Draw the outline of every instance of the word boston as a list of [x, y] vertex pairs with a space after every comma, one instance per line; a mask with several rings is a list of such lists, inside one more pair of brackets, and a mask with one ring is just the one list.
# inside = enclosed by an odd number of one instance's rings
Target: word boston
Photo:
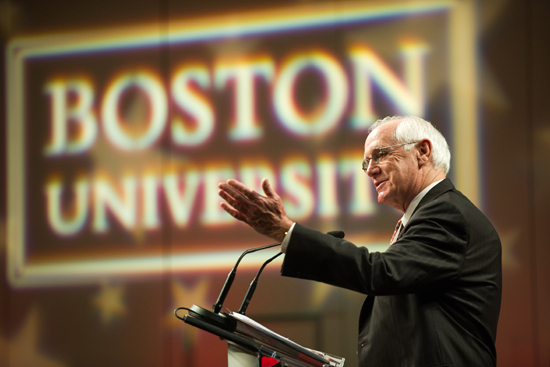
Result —
[[[103, 131], [107, 140], [116, 148], [127, 151], [148, 149], [154, 146], [165, 130], [168, 119], [170, 123], [171, 142], [176, 146], [190, 147], [208, 143], [219, 121], [232, 113], [217, 108], [204, 95], [212, 89], [222, 91], [232, 85], [231, 108], [234, 114], [226, 137], [237, 142], [263, 138], [263, 128], [258, 118], [256, 88], [256, 83], [265, 82], [271, 93], [269, 107], [275, 114], [277, 123], [290, 134], [308, 137], [327, 134], [343, 120], [348, 104], [353, 106], [349, 119], [353, 129], [365, 129], [378, 116], [374, 108], [372, 85], [378, 85], [383, 94], [405, 114], [422, 115], [424, 104], [423, 61], [427, 50], [424, 43], [411, 43], [399, 49], [404, 61], [404, 74], [402, 78], [395, 74], [369, 46], [357, 45], [349, 48], [347, 58], [340, 62], [331, 53], [315, 51], [297, 53], [287, 57], [277, 68], [272, 56], [256, 58], [243, 56], [238, 61], [216, 60], [212, 69], [205, 63], [191, 63], [184, 60], [170, 81], [170, 96], [162, 83], [159, 74], [145, 69], [125, 71], [108, 80], [103, 96], [98, 99], [92, 83], [83, 78], [56, 78], [46, 83], [44, 89], [50, 100], [50, 141], [45, 149], [46, 156], [79, 154], [92, 148], [99, 132]], [[147, 113], [134, 130], [129, 122], [123, 119], [124, 104], [132, 103], [128, 95], [140, 93], [139, 100], [147, 104]], [[301, 105], [297, 92], [308, 79], [302, 76], [309, 75], [320, 88], [317, 104], [306, 109]], [[69, 124], [73, 124], [78, 133], [69, 138]], [[343, 65], [350, 65], [352, 70], [344, 70]], [[348, 98], [349, 89], [353, 95]]]

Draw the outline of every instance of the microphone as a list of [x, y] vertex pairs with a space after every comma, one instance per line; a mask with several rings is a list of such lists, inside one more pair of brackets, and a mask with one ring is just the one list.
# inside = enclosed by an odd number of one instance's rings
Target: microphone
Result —
[[[257, 285], [259, 277], [266, 265], [279, 256], [283, 254], [281, 252], [272, 257], [265, 262], [261, 267], [253, 280], [250, 285], [244, 298], [238, 311], [237, 312], [244, 315], [248, 306], [250, 302]], [[326, 233], [337, 238], [344, 238], [345, 234], [343, 231], [337, 230], [339, 231], [332, 231]]]
[[212, 311], [206, 309], [199, 306], [193, 305], [190, 307], [189, 311], [192, 316], [202, 319], [225, 329], [234, 327], [233, 322], [222, 314], [220, 314], [223, 304], [235, 277], [237, 268], [241, 260], [246, 254], [282, 245], [281, 242], [269, 245], [246, 250], [239, 257], [234, 267], [230, 272], [224, 284], [216, 302], [213, 306]]
[[222, 308], [223, 304], [235, 277], [237, 268], [239, 264], [242, 259], [246, 254], [262, 250], [281, 245], [281, 243], [273, 244], [256, 248], [245, 250], [241, 255], [237, 261], [233, 269], [230, 271], [218, 298], [216, 302], [213, 306], [213, 313], [219, 313]]
[[279, 256], [283, 254], [284, 253], [280, 252], [279, 253], [272, 257], [266, 261], [264, 263], [259, 270], [250, 285], [244, 298], [238, 311], [237, 312], [244, 315], [249, 304], [256, 287], [259, 277], [266, 265]]

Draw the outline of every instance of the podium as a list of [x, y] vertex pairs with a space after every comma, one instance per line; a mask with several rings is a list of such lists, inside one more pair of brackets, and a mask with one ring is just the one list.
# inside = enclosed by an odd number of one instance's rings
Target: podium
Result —
[[[175, 310], [176, 316], [187, 324], [215, 335], [228, 344], [228, 367], [262, 367], [262, 358], [270, 358], [280, 361], [274, 366], [279, 367], [343, 367], [345, 359], [306, 348], [294, 342], [275, 333], [243, 315], [231, 313], [223, 313], [216, 314], [194, 305], [190, 308], [179, 308]], [[181, 309], [189, 310], [189, 314], [181, 317], [176, 313]]]

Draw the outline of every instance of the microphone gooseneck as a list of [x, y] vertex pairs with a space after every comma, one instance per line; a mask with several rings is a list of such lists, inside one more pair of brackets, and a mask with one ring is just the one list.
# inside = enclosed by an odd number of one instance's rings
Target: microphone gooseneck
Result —
[[262, 250], [281, 245], [281, 243], [273, 244], [251, 249], [245, 250], [241, 255], [237, 261], [234, 267], [230, 272], [224, 284], [217, 300], [213, 306], [212, 311], [217, 314], [222, 310], [223, 304], [233, 282], [235, 277], [237, 268], [240, 262], [244, 256], [250, 253]]
[[[226, 330], [234, 330], [236, 326], [235, 321], [220, 312], [226, 297], [234, 280], [239, 263], [246, 254], [282, 245], [281, 242], [269, 245], [246, 250], [241, 254], [232, 270], [230, 271], [217, 300], [213, 306], [211, 311], [193, 304], [190, 308], [183, 307], [176, 309], [176, 313], [176, 317], [180, 318], [177, 313], [178, 309], [187, 309], [190, 316], [206, 321], [211, 324], [218, 326]], [[244, 315], [254, 292], [260, 275], [267, 264], [282, 254], [282, 251], [266, 261], [260, 269], [251, 284], [239, 309], [238, 313]], [[332, 231], [327, 233], [333, 237], [344, 238], [344, 231]]]
[[244, 315], [249, 304], [258, 282], [259, 277], [266, 265], [279, 256], [283, 254], [284, 253], [280, 252], [279, 253], [275, 255], [266, 261], [264, 263], [259, 270], [250, 285], [245, 296], [239, 309], [237, 312]]

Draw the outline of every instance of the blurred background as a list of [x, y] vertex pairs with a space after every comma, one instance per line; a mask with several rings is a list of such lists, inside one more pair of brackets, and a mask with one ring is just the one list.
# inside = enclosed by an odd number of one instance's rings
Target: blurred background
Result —
[[[290, 218], [322, 231], [343, 230], [350, 241], [375, 251], [385, 250], [400, 213], [378, 204], [371, 184], [361, 168], [364, 141], [371, 122], [388, 115], [418, 115], [432, 122], [447, 137], [452, 153], [450, 178], [491, 220], [502, 239], [504, 288], [497, 342], [498, 366], [550, 366], [550, 256], [548, 222], [550, 171], [550, 114], [547, 110], [550, 55], [550, 6], [545, 0], [453, 1], [251, 1], [97, 0], [93, 2], [0, 0], [0, 36], [2, 44], [0, 104], [2, 127], [0, 221], [0, 365], [8, 367], [163, 366], [212, 367], [227, 364], [227, 344], [174, 318], [173, 309], [194, 304], [211, 308], [231, 267], [243, 250], [272, 243], [220, 211], [216, 184], [234, 177], [258, 189], [262, 178], [267, 176], [284, 201]], [[312, 282], [280, 277], [280, 258], [265, 269], [246, 315], [304, 346], [345, 357], [347, 366], [357, 365], [356, 346], [357, 319], [364, 295]], [[244, 257], [223, 309], [236, 311], [256, 270], [276, 251], [268, 250]]]

